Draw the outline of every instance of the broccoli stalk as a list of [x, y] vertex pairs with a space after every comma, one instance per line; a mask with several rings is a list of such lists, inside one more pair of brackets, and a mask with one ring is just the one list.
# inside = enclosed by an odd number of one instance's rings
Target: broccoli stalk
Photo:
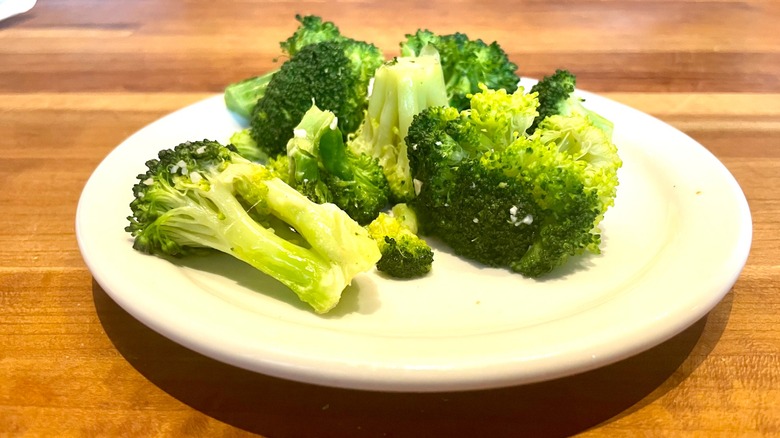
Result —
[[423, 239], [416, 235], [417, 229], [417, 220], [414, 211], [404, 203], [393, 206], [390, 214], [382, 212], [367, 227], [370, 236], [376, 240], [381, 253], [381, 258], [376, 266], [379, 271], [384, 272], [391, 277], [408, 279], [422, 276], [430, 272], [433, 261], [433, 251]]
[[335, 206], [315, 204], [276, 177], [265, 166], [245, 160], [232, 149], [213, 141], [205, 140], [198, 142], [188, 142], [160, 152], [158, 158], [147, 162], [148, 171], [138, 176], [139, 182], [133, 186], [134, 199], [130, 205], [132, 210], [126, 230], [134, 237], [133, 247], [141, 252], [163, 256], [182, 256], [214, 250], [223, 252], [247, 263], [283, 283], [318, 313], [327, 312], [337, 304], [344, 289], [356, 275], [372, 268], [381, 255], [366, 231]]
[[427, 107], [447, 104], [446, 91], [438, 54], [434, 48], [430, 46], [421, 51], [420, 56], [399, 57], [377, 69], [373, 82], [365, 118], [357, 133], [348, 140], [348, 147], [356, 154], [365, 154], [378, 159], [390, 186], [391, 198], [394, 202], [402, 202], [412, 199], [415, 194], [409, 166], [405, 138], [414, 116]]
[[372, 221], [388, 203], [389, 189], [383, 170], [376, 159], [364, 154], [357, 154], [347, 149], [340, 130], [337, 126], [337, 118], [333, 112], [320, 110], [316, 105], [312, 105], [294, 130], [294, 135], [287, 145], [287, 154], [290, 164], [289, 177], [292, 185], [316, 203], [332, 202], [339, 207], [360, 224], [366, 224]]
[[244, 119], [249, 120], [257, 102], [265, 93], [265, 91], [270, 81], [277, 70], [273, 70], [262, 75], [249, 78], [228, 85], [224, 91], [224, 99], [227, 108]]

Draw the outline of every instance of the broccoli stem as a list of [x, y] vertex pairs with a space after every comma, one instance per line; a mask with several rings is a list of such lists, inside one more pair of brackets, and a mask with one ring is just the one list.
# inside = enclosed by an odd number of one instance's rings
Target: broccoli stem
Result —
[[[204, 227], [201, 233], [193, 233], [192, 239], [202, 240], [202, 244], [234, 256], [261, 271], [275, 278], [295, 292], [301, 300], [311, 305], [315, 311], [321, 313], [330, 309], [338, 302], [340, 295], [346, 284], [342, 271], [317, 252], [292, 243], [279, 236], [271, 229], [267, 229], [247, 215], [245, 206], [234, 197], [228, 187], [219, 184], [202, 193], [203, 197], [212, 202], [220, 214], [216, 215], [205, 208], [191, 208], [192, 223], [223, 222], [209, 230]], [[274, 188], [283, 186], [281, 179], [268, 181]], [[299, 217], [293, 223], [306, 222]], [[223, 230], [218, 234], [214, 235], [214, 230]], [[330, 293], [322, 293], [323, 289], [329, 290]], [[268, 198], [275, 198], [276, 194], [271, 194]], [[269, 193], [279, 190], [269, 190]]]
[[246, 119], [250, 119], [254, 108], [258, 100], [264, 95], [268, 84], [273, 76], [277, 72], [274, 70], [264, 74], [246, 79], [229, 85], [225, 88], [224, 95], [225, 103], [228, 109]]

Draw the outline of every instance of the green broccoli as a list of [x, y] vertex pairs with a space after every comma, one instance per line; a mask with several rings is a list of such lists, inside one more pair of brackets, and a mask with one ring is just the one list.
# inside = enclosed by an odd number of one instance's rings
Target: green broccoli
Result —
[[611, 138], [613, 127], [613, 123], [595, 112], [583, 106], [583, 99], [575, 95], [576, 77], [569, 70], [558, 69], [554, 74], [546, 76], [533, 86], [529, 92], [537, 93], [539, 102], [538, 115], [528, 130], [529, 135], [535, 130], [541, 121], [550, 116], [555, 115], [569, 116], [573, 114], [580, 114], [589, 118], [593, 124], [603, 131]]
[[337, 126], [337, 118], [333, 112], [320, 110], [316, 105], [312, 105], [295, 128], [293, 138], [287, 143], [287, 154], [290, 165], [289, 173], [291, 185], [317, 203], [331, 202], [338, 206], [359, 223], [364, 225], [372, 221], [388, 203], [389, 187], [383, 171], [376, 159], [365, 154], [357, 154], [347, 149], [340, 130]]
[[365, 154], [377, 159], [384, 170], [391, 192], [391, 201], [397, 203], [407, 201], [414, 197], [414, 189], [409, 166], [405, 137], [414, 116], [427, 107], [447, 104], [446, 91], [438, 54], [431, 45], [420, 52], [420, 56], [400, 57], [383, 65], [377, 69], [373, 82], [364, 121], [356, 133], [349, 137], [348, 146], [356, 155]]
[[434, 254], [429, 245], [416, 234], [417, 226], [415, 213], [405, 204], [398, 204], [392, 208], [391, 214], [381, 212], [367, 227], [370, 236], [376, 240], [381, 253], [381, 258], [376, 266], [378, 270], [392, 277], [409, 279], [422, 276], [431, 271]]
[[522, 88], [511, 94], [503, 90], [491, 90], [484, 88], [472, 97], [470, 110], [459, 112], [453, 108], [430, 108], [418, 115], [410, 127], [407, 139], [412, 173], [420, 192], [413, 202], [426, 232], [438, 236], [458, 254], [492, 266], [504, 266], [531, 278], [541, 276], [561, 265], [571, 256], [585, 251], [598, 252], [600, 241], [598, 225], [608, 207], [612, 205], [617, 185], [617, 170], [621, 164], [616, 148], [607, 135], [583, 115], [548, 117], [530, 137], [525, 133], [537, 114], [537, 93], [524, 93]]
[[268, 160], [269, 157], [260, 149], [251, 134], [251, 130], [247, 128], [234, 132], [231, 136], [229, 140], [230, 145], [235, 148], [238, 154], [247, 159], [254, 162], [262, 163]]
[[418, 55], [426, 45], [433, 45], [439, 52], [450, 105], [461, 110], [469, 107], [469, 95], [479, 92], [478, 84], [484, 84], [491, 89], [505, 89], [511, 94], [517, 89], [519, 78], [516, 72], [517, 66], [509, 60], [503, 49], [495, 42], [488, 44], [479, 39], [473, 40], [463, 33], [457, 33], [446, 35], [438, 35], [428, 30], [419, 30], [414, 34], [406, 35], [407, 39], [400, 44], [402, 56]]
[[238, 82], [229, 84], [224, 91], [224, 100], [227, 108], [244, 119], [249, 120], [256, 104], [259, 98], [263, 96], [270, 81], [278, 70], [275, 69], [264, 74], [244, 79]]
[[345, 42], [324, 42], [307, 45], [282, 65], [280, 69], [271, 79], [264, 93], [254, 108], [251, 120], [251, 132], [259, 147], [270, 157], [284, 153], [287, 141], [293, 136], [293, 130], [314, 101], [320, 108], [332, 111], [338, 116], [338, 126], [345, 134], [355, 131], [362, 122], [367, 103], [368, 84], [372, 73], [384, 60], [380, 51], [374, 45], [350, 40]]
[[294, 34], [280, 44], [282, 51], [291, 57], [297, 54], [304, 47], [311, 44], [330, 41], [335, 42], [340, 42], [350, 40], [341, 34], [340, 30], [333, 22], [323, 21], [321, 17], [313, 15], [304, 16], [297, 14], [294, 18], [300, 23]]
[[[288, 57], [295, 56], [305, 45], [328, 41], [342, 42], [350, 40], [340, 34], [339, 29], [331, 22], [325, 22], [319, 17], [312, 15], [306, 16], [296, 15], [296, 19], [300, 24], [292, 36], [279, 44], [282, 50]], [[230, 84], [224, 89], [224, 98], [227, 108], [244, 119], [249, 120], [258, 101], [264, 94], [271, 79], [278, 69], [274, 70]]]
[[163, 256], [183, 256], [215, 250], [234, 256], [283, 283], [319, 313], [327, 312], [338, 303], [343, 290], [357, 274], [373, 268], [381, 255], [374, 240], [368, 236], [367, 231], [332, 204], [315, 204], [276, 177], [265, 166], [245, 160], [232, 149], [213, 141], [188, 142], [159, 152], [158, 158], [146, 162], [148, 170], [138, 176], [138, 182], [133, 186], [134, 199], [130, 205], [132, 211], [126, 231], [134, 237], [133, 247], [141, 252]]

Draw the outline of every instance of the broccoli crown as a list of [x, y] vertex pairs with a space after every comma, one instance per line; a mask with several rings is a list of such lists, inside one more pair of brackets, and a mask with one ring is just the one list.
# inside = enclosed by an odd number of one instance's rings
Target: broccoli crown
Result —
[[378, 160], [384, 172], [389, 185], [393, 202], [401, 202], [414, 198], [414, 188], [410, 170], [405, 139], [408, 130], [414, 116], [427, 107], [446, 105], [447, 101], [445, 86], [438, 54], [432, 46], [428, 46], [417, 56], [401, 57], [385, 64], [376, 70], [365, 118], [357, 133], [349, 137], [348, 148], [356, 154], [366, 154]]
[[[347, 56], [355, 62], [361, 62], [364, 53], [379, 52], [375, 47], [368, 47], [367, 43], [354, 41], [341, 35], [339, 29], [331, 22], [325, 22], [319, 17], [312, 15], [304, 16], [296, 15], [296, 19], [300, 24], [294, 33], [287, 40], [280, 42], [280, 47], [288, 57], [294, 56], [304, 47], [308, 45], [326, 41], [337, 42], [346, 42]], [[230, 84], [225, 88], [224, 97], [227, 108], [244, 119], [250, 120], [255, 106], [260, 98], [264, 95], [270, 81], [279, 69], [275, 69], [260, 75], [248, 78]], [[378, 65], [364, 67], [366, 71]], [[361, 80], [365, 82], [368, 78], [362, 79], [361, 71]]]
[[362, 227], [335, 206], [315, 204], [276, 177], [265, 166], [245, 160], [231, 148], [209, 140], [183, 143], [173, 148], [160, 151], [157, 158], [146, 162], [147, 171], [139, 176], [133, 188], [134, 198], [130, 205], [132, 212], [126, 229], [134, 238], [133, 247], [141, 252], [163, 256], [182, 256], [214, 250], [223, 252], [245, 262], [285, 284], [318, 313], [326, 312], [337, 304], [343, 290], [356, 275], [373, 267], [381, 255], [375, 242]]
[[312, 105], [295, 128], [295, 136], [286, 144], [290, 167], [289, 173], [291, 185], [314, 202], [321, 203], [329, 202], [335, 204], [360, 224], [366, 224], [372, 221], [388, 203], [389, 187], [383, 170], [376, 159], [368, 155], [355, 153], [347, 149], [340, 130], [336, 125], [337, 118], [333, 112], [320, 110], [316, 105]]
[[592, 123], [611, 138], [613, 128], [612, 122], [584, 106], [583, 100], [575, 95], [576, 76], [567, 70], [559, 69], [553, 74], [544, 77], [531, 88], [531, 93], [537, 93], [539, 102], [538, 114], [533, 123], [527, 130], [530, 135], [543, 120], [550, 116], [558, 115], [567, 116], [578, 114], [588, 117]]
[[433, 260], [433, 252], [429, 245], [421, 238], [415, 234], [409, 226], [409, 213], [404, 217], [398, 217], [382, 212], [367, 226], [369, 235], [376, 240], [382, 256], [376, 265], [378, 270], [396, 278], [417, 278], [431, 271]]
[[287, 141], [293, 136], [293, 130], [314, 101], [319, 107], [333, 111], [338, 117], [338, 125], [342, 132], [350, 133], [356, 130], [362, 121], [367, 102], [369, 71], [373, 72], [383, 61], [381, 53], [375, 46], [350, 40], [342, 42], [324, 42], [307, 45], [285, 62], [271, 79], [263, 95], [254, 108], [251, 120], [252, 135], [260, 148], [270, 157], [284, 153]]
[[418, 181], [419, 193], [412, 203], [420, 214], [423, 231], [438, 236], [457, 253], [488, 265], [508, 267], [529, 277], [540, 276], [561, 265], [571, 256], [586, 251], [599, 252], [600, 236], [597, 227], [607, 208], [613, 204], [617, 185], [617, 170], [622, 164], [608, 135], [584, 115], [554, 116], [546, 118], [532, 136], [525, 135], [527, 128], [534, 119], [537, 105], [535, 92], [520, 96], [525, 90], [519, 89], [511, 95], [502, 91], [484, 89], [472, 98], [471, 109], [459, 112], [452, 108], [431, 108], [417, 115], [409, 130], [410, 160], [413, 177]]
[[322, 18], [314, 15], [303, 16], [298, 13], [295, 17], [300, 24], [294, 33], [286, 40], [280, 43], [280, 47], [287, 55], [292, 56], [296, 55], [305, 46], [321, 42], [332, 41], [339, 42], [347, 39], [341, 34], [339, 29], [334, 23], [322, 20]]
[[504, 89], [512, 94], [517, 88], [519, 78], [516, 72], [518, 66], [511, 62], [502, 48], [495, 42], [488, 44], [479, 39], [473, 40], [463, 33], [457, 33], [446, 35], [438, 35], [428, 30], [419, 30], [414, 34], [406, 35], [407, 40], [401, 43], [401, 54], [405, 56], [417, 54], [427, 45], [432, 45], [439, 51], [450, 105], [462, 110], [469, 107], [470, 102], [469, 95], [479, 92], [479, 84], [483, 84], [492, 89]]

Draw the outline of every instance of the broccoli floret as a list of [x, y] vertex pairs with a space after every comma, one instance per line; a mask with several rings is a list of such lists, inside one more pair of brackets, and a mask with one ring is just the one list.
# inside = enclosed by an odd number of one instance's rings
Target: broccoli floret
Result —
[[134, 238], [133, 247], [141, 252], [164, 256], [183, 256], [215, 250], [230, 254], [285, 284], [318, 313], [327, 312], [337, 304], [343, 290], [356, 275], [372, 268], [381, 256], [375, 242], [361, 226], [332, 204], [315, 204], [276, 177], [265, 166], [245, 160], [232, 149], [213, 141], [188, 142], [159, 152], [158, 158], [146, 162], [148, 170], [138, 176], [138, 182], [133, 186], [134, 199], [130, 205], [132, 212], [126, 229]]
[[333, 112], [320, 110], [316, 105], [312, 105], [294, 130], [294, 135], [287, 145], [287, 154], [290, 165], [289, 175], [292, 186], [317, 203], [331, 202], [338, 206], [359, 223], [364, 225], [372, 221], [388, 203], [389, 187], [383, 171], [377, 159], [365, 154], [359, 154], [347, 149], [341, 132], [337, 126], [337, 118]]
[[263, 163], [269, 158], [258, 146], [251, 134], [250, 129], [243, 129], [238, 131], [237, 131], [230, 137], [229, 142], [236, 150], [239, 155], [251, 161], [256, 162]]
[[598, 253], [600, 241], [598, 225], [608, 207], [613, 204], [617, 183], [617, 170], [621, 164], [616, 148], [607, 136], [586, 117], [578, 114], [549, 116], [529, 138], [525, 133], [536, 113], [536, 93], [527, 93], [521, 88], [514, 93], [484, 89], [472, 98], [471, 110], [459, 112], [453, 108], [431, 108], [418, 115], [410, 128], [407, 140], [413, 177], [418, 181], [419, 193], [412, 203], [420, 215], [423, 231], [438, 236], [458, 254], [492, 266], [503, 266], [530, 277], [538, 277], [565, 263], [570, 256], [586, 251]]
[[478, 92], [480, 83], [492, 89], [505, 89], [511, 94], [517, 89], [519, 78], [516, 72], [517, 65], [509, 61], [507, 55], [497, 42], [487, 44], [480, 39], [472, 40], [466, 35], [462, 33], [457, 33], [446, 35], [438, 35], [428, 30], [419, 30], [414, 34], [406, 35], [407, 39], [400, 44], [402, 56], [418, 55], [425, 45], [433, 45], [439, 52], [450, 105], [461, 110], [470, 107], [469, 95]]
[[[296, 54], [304, 47], [311, 44], [328, 41], [342, 42], [350, 40], [340, 34], [339, 29], [331, 22], [325, 22], [319, 17], [311, 15], [307, 16], [296, 15], [296, 19], [300, 24], [292, 36], [280, 43], [281, 50], [289, 57]], [[227, 86], [224, 92], [224, 97], [227, 108], [246, 120], [250, 119], [257, 101], [264, 95], [269, 82], [278, 69], [274, 69], [261, 75], [245, 79]]]
[[538, 115], [528, 130], [529, 134], [533, 133], [541, 121], [550, 116], [555, 115], [569, 116], [573, 114], [580, 114], [589, 118], [593, 124], [602, 130], [611, 138], [613, 127], [613, 123], [597, 113], [583, 106], [583, 99], [575, 95], [576, 77], [569, 70], [558, 69], [554, 74], [546, 76], [533, 86], [530, 91], [537, 93], [539, 102]]
[[264, 93], [255, 106], [251, 121], [252, 134], [259, 147], [270, 157], [284, 153], [287, 142], [293, 135], [293, 130], [314, 101], [320, 108], [332, 111], [338, 116], [338, 125], [343, 133], [354, 132], [362, 122], [367, 102], [368, 84], [370, 76], [367, 72], [373, 72], [384, 60], [380, 51], [373, 45], [350, 40], [342, 42], [324, 42], [307, 45], [282, 65], [280, 69], [271, 79]]
[[294, 34], [280, 44], [281, 49], [289, 56], [294, 56], [305, 46], [322, 42], [331, 41], [338, 42], [348, 40], [348, 38], [342, 36], [339, 29], [333, 22], [323, 21], [321, 17], [310, 15], [304, 16], [297, 14], [294, 18], [300, 23]]
[[357, 154], [365, 154], [377, 159], [382, 167], [390, 187], [392, 201], [396, 203], [407, 201], [414, 197], [414, 188], [409, 167], [405, 137], [414, 116], [427, 107], [446, 105], [447, 101], [445, 86], [438, 55], [434, 47], [430, 46], [420, 52], [420, 56], [399, 57], [378, 68], [373, 81], [365, 118], [357, 133], [349, 138], [348, 148]]
[[413, 211], [405, 204], [399, 204], [393, 207], [391, 214], [383, 212], [367, 226], [369, 235], [377, 241], [382, 257], [376, 265], [377, 269], [392, 277], [401, 278], [414, 278], [422, 276], [431, 271], [434, 255], [432, 250], [426, 242], [416, 234], [416, 217]]

